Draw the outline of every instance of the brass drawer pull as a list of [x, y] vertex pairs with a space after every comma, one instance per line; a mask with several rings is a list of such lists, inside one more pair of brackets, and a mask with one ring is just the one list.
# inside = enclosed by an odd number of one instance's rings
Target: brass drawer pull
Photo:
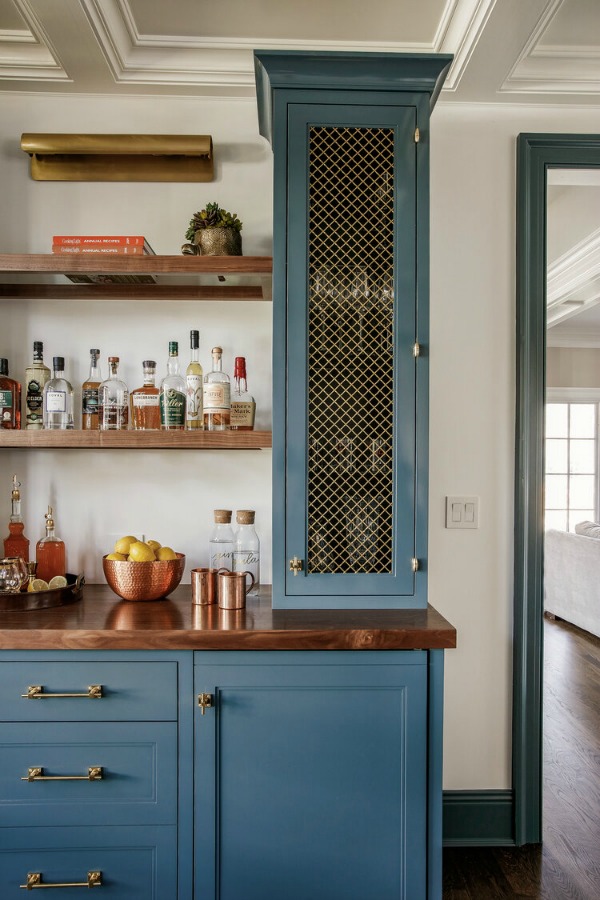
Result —
[[67, 883], [42, 883], [42, 874], [38, 872], [27, 874], [27, 882], [18, 887], [29, 890], [41, 888], [58, 888], [85, 887], [89, 888], [98, 886], [102, 886], [101, 871], [88, 871], [87, 876], [87, 881], [83, 882]]
[[103, 768], [98, 765], [93, 767], [88, 767], [88, 775], [74, 776], [67, 775], [59, 776], [48, 776], [43, 774], [44, 770], [43, 767], [28, 767], [28, 777], [21, 777], [21, 780], [30, 782], [39, 781], [94, 781], [103, 779]]
[[77, 698], [100, 699], [103, 697], [102, 690], [102, 685], [88, 685], [87, 692], [75, 693], [44, 693], [43, 685], [32, 685], [28, 686], [27, 693], [21, 695], [22, 698], [29, 699], [64, 698]]

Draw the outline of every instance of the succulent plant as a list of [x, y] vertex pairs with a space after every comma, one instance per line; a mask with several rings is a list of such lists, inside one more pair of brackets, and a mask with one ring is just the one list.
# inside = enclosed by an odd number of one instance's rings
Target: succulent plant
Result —
[[232, 228], [239, 232], [242, 230], [242, 223], [237, 216], [219, 207], [218, 203], [207, 203], [205, 208], [194, 214], [185, 235], [188, 240], [192, 241], [196, 231], [203, 228], [224, 227]]

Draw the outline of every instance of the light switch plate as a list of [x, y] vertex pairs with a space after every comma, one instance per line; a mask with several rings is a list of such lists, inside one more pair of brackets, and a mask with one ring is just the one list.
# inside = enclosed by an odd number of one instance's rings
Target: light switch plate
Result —
[[479, 527], [479, 497], [475, 496], [446, 496], [446, 528], [471, 529]]

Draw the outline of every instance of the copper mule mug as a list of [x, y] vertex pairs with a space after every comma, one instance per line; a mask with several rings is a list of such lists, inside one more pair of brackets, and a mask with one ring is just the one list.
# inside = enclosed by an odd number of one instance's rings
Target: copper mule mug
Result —
[[[246, 596], [253, 586], [255, 581], [254, 576], [248, 570], [243, 572], [223, 572], [218, 575], [218, 605], [223, 609], [239, 609], [245, 607], [246, 603]], [[246, 587], [246, 579], [248, 575], [250, 578], [250, 585]]]
[[219, 574], [230, 572], [225, 568], [205, 568], [199, 567], [191, 570], [192, 603], [196, 605], [211, 605], [216, 603], [217, 597], [217, 579]]

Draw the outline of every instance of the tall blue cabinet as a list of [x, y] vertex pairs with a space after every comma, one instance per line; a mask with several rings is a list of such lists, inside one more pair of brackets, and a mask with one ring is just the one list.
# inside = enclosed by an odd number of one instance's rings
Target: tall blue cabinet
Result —
[[273, 439], [274, 491], [273, 608], [424, 608], [427, 604], [427, 422], [429, 117], [452, 58], [448, 55], [278, 52], [258, 51], [255, 56], [261, 133], [271, 141], [274, 155], [274, 418]]

